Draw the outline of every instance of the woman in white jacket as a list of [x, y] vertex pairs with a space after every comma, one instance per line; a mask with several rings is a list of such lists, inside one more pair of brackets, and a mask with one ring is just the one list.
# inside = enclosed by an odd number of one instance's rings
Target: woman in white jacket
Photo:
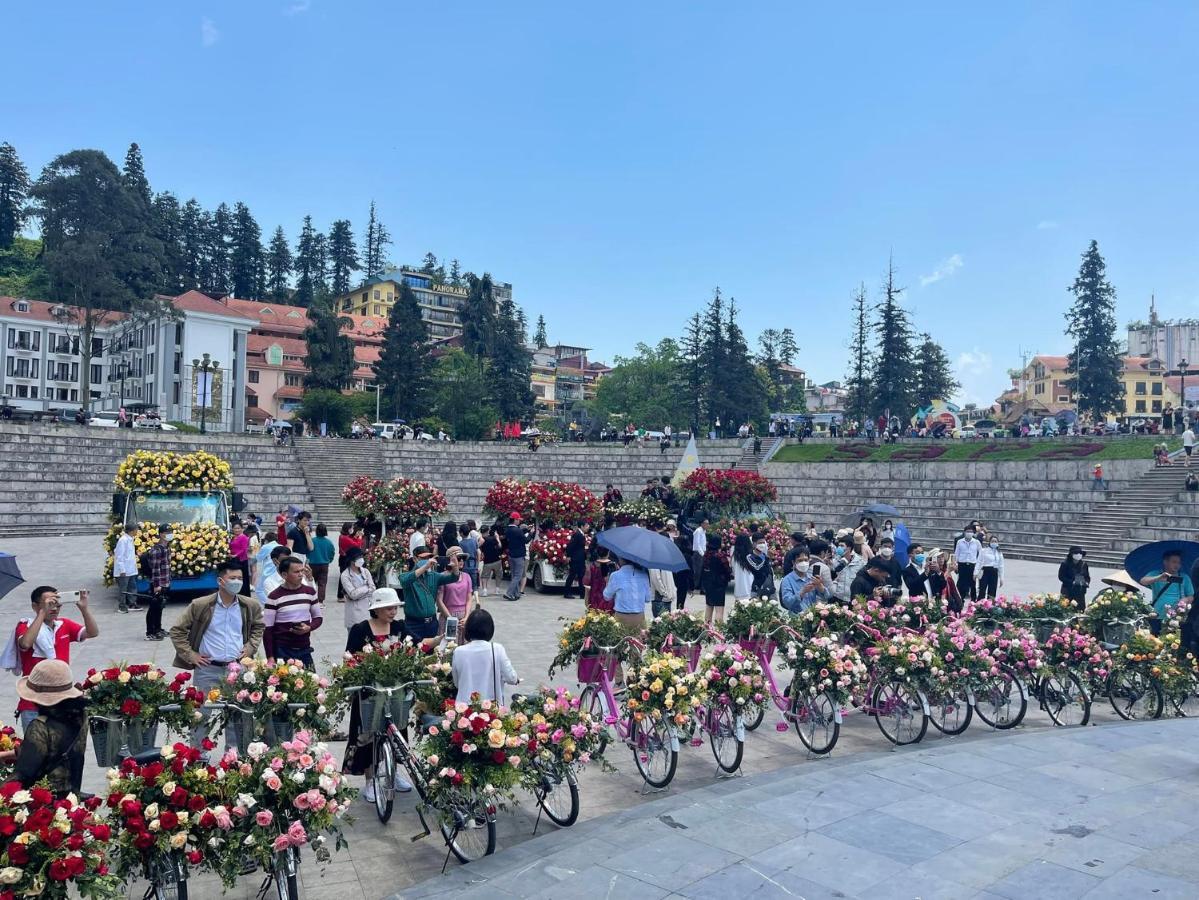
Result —
[[481, 700], [491, 700], [504, 705], [504, 684], [516, 685], [520, 682], [503, 645], [493, 641], [494, 622], [489, 612], [478, 607], [467, 618], [463, 632], [465, 643], [455, 649], [452, 655], [452, 676], [457, 689], [457, 702], [470, 702], [472, 694], [478, 694]]
[[347, 630], [357, 624], [370, 618], [368, 610], [371, 599], [376, 589], [373, 577], [365, 565], [364, 552], [358, 548], [351, 548], [346, 555], [346, 569], [340, 574], [340, 582], [345, 601], [345, 614], [344, 623]]

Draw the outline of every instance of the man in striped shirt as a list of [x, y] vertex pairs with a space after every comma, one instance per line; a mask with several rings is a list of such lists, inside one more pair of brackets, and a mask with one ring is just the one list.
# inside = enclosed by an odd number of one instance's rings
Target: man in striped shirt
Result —
[[264, 610], [264, 646], [268, 660], [297, 660], [310, 670], [314, 670], [310, 634], [323, 623], [323, 611], [316, 590], [304, 580], [305, 563], [296, 557], [287, 557], [278, 564], [278, 572], [283, 582], [269, 592]]

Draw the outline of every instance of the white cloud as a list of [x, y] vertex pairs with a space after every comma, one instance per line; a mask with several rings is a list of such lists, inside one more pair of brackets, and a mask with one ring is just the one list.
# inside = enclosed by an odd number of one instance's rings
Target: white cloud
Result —
[[932, 273], [920, 277], [920, 283], [922, 287], [929, 285], [942, 280], [952, 275], [963, 266], [963, 257], [959, 254], [955, 254], [942, 261], [941, 261]]
[[1058, 222], [1051, 220], [1043, 220], [1037, 223], [1036, 228], [1038, 230], [1051, 230], [1056, 229], [1060, 226]]
[[293, 16], [305, 13], [311, 8], [311, 0], [298, 0], [287, 7], [284, 11], [284, 15], [289, 16]]
[[992, 360], [989, 354], [976, 347], [969, 351], [962, 352], [958, 357], [956, 367], [960, 377], [981, 375], [991, 370]]
[[214, 22], [210, 18], [204, 17], [201, 22], [200, 30], [201, 40], [202, 47], [210, 47], [219, 41], [221, 34]]

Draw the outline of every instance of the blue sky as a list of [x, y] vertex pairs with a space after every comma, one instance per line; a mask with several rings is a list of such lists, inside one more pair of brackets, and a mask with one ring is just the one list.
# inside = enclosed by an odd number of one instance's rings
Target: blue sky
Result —
[[393, 259], [418, 261], [427, 249], [512, 283], [531, 320], [544, 313], [552, 339], [589, 345], [600, 359], [630, 352], [638, 341], [676, 335], [717, 284], [738, 300], [747, 333], [789, 325], [797, 332], [803, 367], [820, 382], [844, 376], [850, 299], [861, 281], [873, 297], [892, 253], [916, 325], [941, 341], [958, 367], [966, 399], [990, 403], [1023, 352], [1065, 352], [1062, 317], [1081, 251], [1096, 237], [1118, 292], [1120, 322], [1145, 315], [1152, 292], [1163, 316], [1199, 316], [1197, 139], [1199, 135], [1199, 7], [1187, 3], [859, 4], [841, 12], [792, 3], [437, 3], [213, 0], [206, 2], [20, 5], [5, 12], [7, 94], [0, 106], [0, 139], [12, 142], [34, 174], [57, 152], [96, 146], [119, 160], [132, 139], [142, 144], [152, 185], [205, 203], [246, 201], [267, 234], [281, 223], [293, 240], [306, 212], [321, 226], [346, 216], [360, 233], [372, 197], [394, 236]]

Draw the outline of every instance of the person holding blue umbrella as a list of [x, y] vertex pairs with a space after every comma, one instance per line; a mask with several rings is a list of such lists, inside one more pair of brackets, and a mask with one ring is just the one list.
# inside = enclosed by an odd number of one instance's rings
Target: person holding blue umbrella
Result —
[[1184, 601], [1189, 603], [1193, 600], [1194, 590], [1190, 576], [1181, 572], [1182, 556], [1180, 549], [1167, 548], [1163, 554], [1161, 567], [1147, 574], [1139, 580], [1141, 584], [1151, 589], [1153, 606], [1158, 618], [1150, 620], [1149, 625], [1151, 632], [1155, 635], [1160, 634], [1162, 624], [1168, 616], [1169, 609]]

